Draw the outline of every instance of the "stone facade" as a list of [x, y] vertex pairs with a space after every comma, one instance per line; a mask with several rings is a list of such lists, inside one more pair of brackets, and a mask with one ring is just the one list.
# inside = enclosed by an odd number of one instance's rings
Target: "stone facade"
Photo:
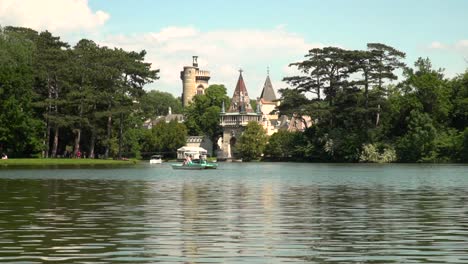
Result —
[[180, 76], [183, 85], [182, 102], [184, 108], [191, 102], [193, 97], [198, 94], [204, 94], [205, 89], [209, 86], [208, 82], [210, 78], [210, 71], [200, 70], [198, 67], [197, 56], [193, 56], [193, 62], [192, 66], [184, 66], [183, 71], [181, 71]]
[[260, 123], [261, 117], [260, 108], [255, 111], [253, 110], [250, 104], [250, 100], [248, 94], [242, 75], [242, 70], [240, 73], [239, 78], [228, 110], [226, 113], [224, 103], [223, 105], [220, 117], [221, 118], [220, 123], [223, 129], [223, 137], [218, 142], [219, 151], [218, 154], [218, 159], [230, 161], [231, 160], [235, 160], [239, 158], [236, 150], [235, 145], [239, 138], [242, 134], [248, 122], [254, 121]]
[[278, 114], [274, 112], [279, 104], [280, 103], [276, 101], [277, 99], [269, 75], [267, 75], [260, 97], [257, 100], [257, 105], [259, 105], [260, 111], [262, 114], [262, 121], [261, 123], [264, 128], [266, 132], [269, 136], [278, 131], [279, 128], [277, 120], [279, 119]]

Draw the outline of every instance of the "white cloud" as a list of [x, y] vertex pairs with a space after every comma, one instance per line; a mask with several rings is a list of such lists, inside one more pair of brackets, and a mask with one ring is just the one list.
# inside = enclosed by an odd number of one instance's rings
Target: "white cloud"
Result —
[[0, 25], [5, 26], [10, 25], [28, 27], [37, 30], [48, 30], [54, 32], [67, 32], [81, 30], [90, 31], [104, 24], [109, 19], [110, 15], [103, 11], [99, 10], [94, 12], [89, 8], [87, 0], [0, 0]]
[[427, 48], [431, 50], [442, 50], [456, 52], [464, 54], [468, 54], [468, 40], [459, 40], [458, 42], [446, 44], [435, 41], [430, 44]]
[[463, 51], [468, 51], [468, 40], [460, 40], [455, 44], [455, 48]]
[[431, 43], [428, 47], [430, 49], [445, 49], [446, 47], [447, 46], [437, 41], [435, 41]]
[[251, 98], [259, 96], [266, 77], [266, 68], [270, 66], [270, 77], [275, 85], [275, 89], [284, 88], [285, 84], [280, 82], [285, 75], [285, 69], [289, 63], [303, 59], [304, 55], [312, 48], [325, 46], [320, 43], [307, 43], [303, 37], [285, 30], [284, 26], [279, 26], [270, 30], [241, 29], [237, 30], [222, 30], [203, 32], [191, 26], [187, 27], [169, 27], [156, 32], [132, 35], [107, 36], [100, 41], [101, 45], [120, 47], [127, 50], [138, 50], [145, 49], [147, 53], [147, 60], [152, 63], [153, 67], [161, 70], [160, 79], [150, 87], [170, 92], [177, 96], [181, 94], [181, 87], [180, 72], [184, 66], [191, 65], [192, 55], [199, 55], [198, 63], [201, 69], [211, 71], [211, 78], [210, 83], [221, 83], [226, 85], [229, 94], [232, 93], [238, 77], [238, 68], [244, 69], [243, 75]]

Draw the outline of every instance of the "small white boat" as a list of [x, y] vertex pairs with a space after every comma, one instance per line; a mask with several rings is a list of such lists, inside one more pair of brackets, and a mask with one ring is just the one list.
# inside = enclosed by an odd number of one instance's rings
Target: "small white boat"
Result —
[[155, 155], [151, 156], [150, 160], [150, 164], [161, 164], [162, 162], [162, 156], [160, 155]]

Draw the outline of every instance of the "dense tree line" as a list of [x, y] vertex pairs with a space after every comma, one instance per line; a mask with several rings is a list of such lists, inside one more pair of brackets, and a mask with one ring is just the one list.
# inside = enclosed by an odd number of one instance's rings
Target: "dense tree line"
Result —
[[[468, 162], [468, 71], [452, 79], [445, 78], [442, 69], [434, 69], [428, 59], [419, 58], [412, 67], [406, 66], [402, 61], [405, 57], [404, 53], [384, 44], [369, 43], [366, 50], [346, 50], [334, 47], [316, 48], [309, 51], [304, 61], [290, 64], [303, 74], [284, 78], [291, 88], [281, 89], [281, 104], [278, 111], [283, 114], [308, 115], [314, 119], [314, 124], [303, 133], [295, 133], [282, 131], [271, 136], [265, 150], [265, 156], [270, 159], [347, 162]], [[401, 70], [403, 79], [395, 85], [389, 84], [388, 80], [397, 80], [397, 70]]]
[[[148, 146], [153, 139], [148, 138], [148, 132], [141, 129], [143, 121], [149, 118], [166, 114], [169, 106], [175, 111], [181, 111], [180, 102], [169, 94], [158, 92], [144, 92], [143, 86], [158, 79], [158, 70], [152, 70], [150, 64], [145, 61], [145, 50], [138, 52], [100, 46], [90, 40], [82, 39], [73, 47], [48, 31], [38, 32], [28, 28], [12, 27], [0, 28], [0, 152], [6, 152], [11, 157], [41, 156], [45, 157], [76, 156], [78, 151], [92, 158], [98, 156], [105, 158], [112, 157], [119, 158], [123, 155], [138, 156], [144, 146]], [[152, 137], [158, 137], [159, 132], [153, 129]], [[166, 129], [165, 125], [161, 125], [160, 129]]]
[[[11, 157], [45, 157], [76, 156], [78, 151], [89, 157], [118, 158], [125, 156], [141, 157], [141, 153], [175, 153], [176, 149], [185, 144], [186, 135], [207, 135], [215, 142], [222, 133], [218, 120], [222, 105], [229, 106], [229, 98], [223, 85], [211, 85], [204, 95], [197, 95], [186, 109], [182, 109], [180, 100], [168, 93], [143, 90], [143, 86], [158, 79], [158, 70], [152, 70], [150, 64], [145, 61], [146, 51], [138, 52], [100, 46], [91, 40], [82, 39], [73, 47], [47, 31], [39, 32], [26, 28], [6, 27], [0, 29], [0, 152], [5, 152]], [[302, 74], [283, 78], [291, 87], [281, 89], [279, 114], [312, 117], [315, 123], [304, 132], [280, 131], [267, 138], [258, 124], [250, 124], [239, 140], [239, 149], [246, 160], [258, 159], [263, 153], [265, 159], [346, 162], [468, 162], [468, 71], [450, 79], [446, 78], [442, 70], [433, 68], [429, 60], [420, 58], [410, 67], [403, 63], [404, 53], [384, 44], [369, 43], [366, 50], [346, 50], [334, 47], [310, 49], [303, 61], [290, 64]], [[143, 128], [143, 121], [167, 114], [170, 106], [173, 113], [184, 113], [186, 122], [161, 122], [149, 129]]]

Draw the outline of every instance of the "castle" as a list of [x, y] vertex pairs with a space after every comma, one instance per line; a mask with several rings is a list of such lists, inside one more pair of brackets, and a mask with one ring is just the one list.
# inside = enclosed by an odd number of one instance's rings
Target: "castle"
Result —
[[210, 71], [200, 70], [198, 66], [198, 56], [193, 56], [193, 61], [192, 66], [184, 66], [180, 74], [181, 79], [183, 84], [182, 103], [183, 107], [186, 107], [191, 102], [193, 97], [198, 94], [204, 94], [204, 90], [209, 87], [208, 82], [210, 78]]
[[235, 160], [239, 158], [235, 146], [238, 139], [244, 130], [249, 121], [261, 122], [262, 115], [258, 104], [256, 111], [253, 110], [250, 103], [250, 99], [248, 93], [242, 74], [242, 70], [240, 70], [239, 78], [238, 79], [229, 108], [226, 112], [225, 109], [224, 102], [220, 115], [220, 124], [223, 129], [223, 134], [221, 142], [217, 143], [221, 150], [218, 153], [218, 159]]
[[[281, 129], [292, 131], [302, 131], [313, 123], [309, 117], [298, 117], [294, 116], [290, 119], [286, 116], [279, 117], [275, 111], [279, 103], [275, 94], [268, 72], [260, 97], [256, 98], [257, 106], [255, 110], [251, 107], [250, 98], [242, 74], [242, 70], [240, 70], [238, 79], [231, 102], [226, 112], [224, 102], [220, 114], [220, 124], [223, 130], [223, 135], [218, 141], [218, 158], [222, 160], [235, 160], [239, 159], [235, 146], [237, 141], [242, 134], [248, 122], [255, 121], [262, 125], [267, 135], [271, 135]], [[198, 94], [203, 94], [208, 85], [210, 77], [209, 71], [203, 71], [198, 69], [197, 56], [193, 56], [193, 66], [185, 66], [181, 72], [181, 76], [183, 87], [182, 101], [185, 108], [191, 102], [193, 97]]]

